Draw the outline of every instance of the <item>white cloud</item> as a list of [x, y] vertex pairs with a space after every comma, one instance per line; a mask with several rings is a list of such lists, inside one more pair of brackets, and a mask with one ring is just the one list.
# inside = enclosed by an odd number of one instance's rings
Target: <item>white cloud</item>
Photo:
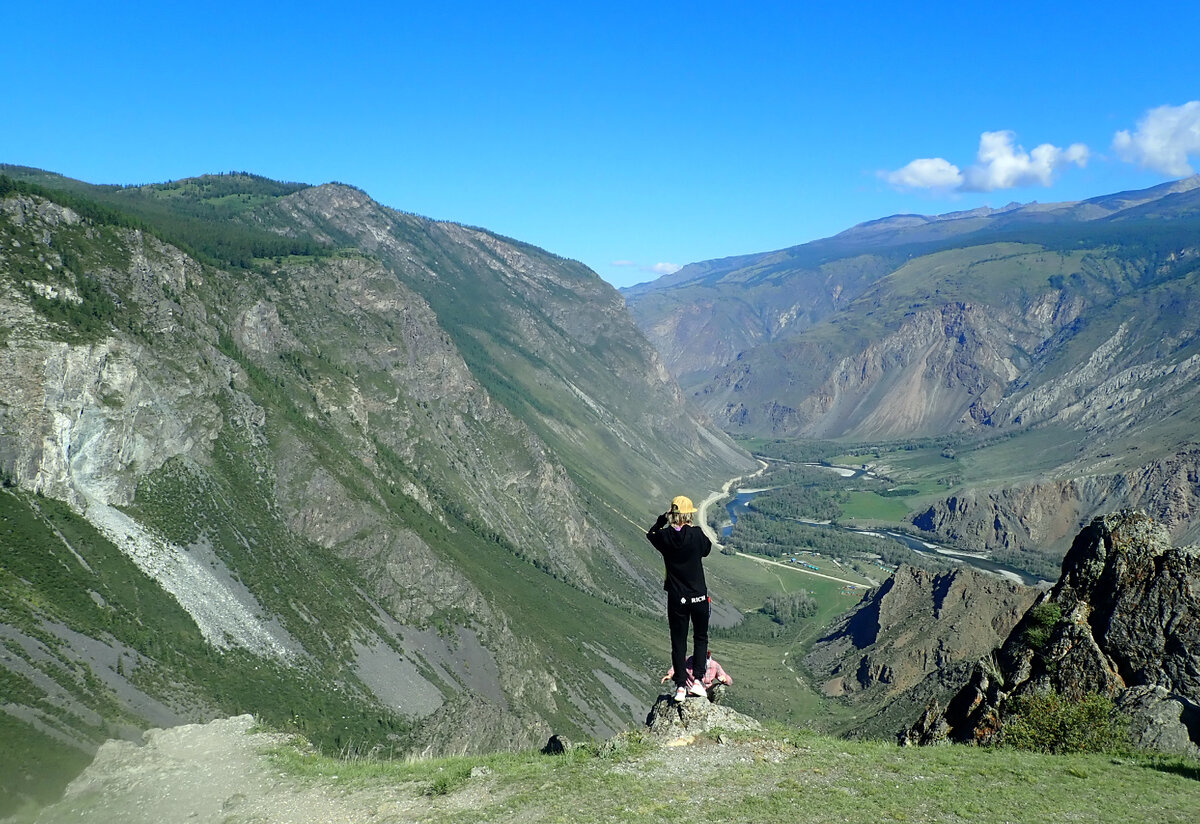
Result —
[[1180, 106], [1162, 106], [1149, 110], [1137, 125], [1137, 130], [1131, 134], [1128, 130], [1117, 131], [1113, 140], [1113, 147], [1123, 160], [1169, 175], [1180, 177], [1193, 174], [1194, 170], [1188, 161], [1189, 155], [1200, 155], [1200, 101], [1192, 101]]
[[1063, 149], [1048, 143], [1039, 145], [1027, 153], [1023, 147], [1015, 144], [1015, 133], [1011, 131], [982, 132], [976, 163], [964, 172], [962, 190], [986, 192], [1038, 184], [1049, 187], [1057, 170], [1069, 165], [1085, 166], [1089, 157], [1089, 149], [1083, 144], [1077, 143]]
[[625, 259], [621, 260], [612, 261], [610, 265], [617, 267], [637, 267], [640, 271], [662, 275], [666, 275], [673, 274], [683, 268], [682, 265], [666, 262], [662, 262], [651, 265], [642, 264], [635, 261]]
[[1048, 186], [1052, 184], [1055, 173], [1068, 165], [1085, 166], [1090, 156], [1089, 147], [1079, 142], [1064, 149], [1048, 143], [1039, 145], [1031, 153], [1015, 143], [1015, 132], [1006, 131], [982, 132], [976, 163], [964, 170], [942, 158], [923, 158], [914, 160], [899, 170], [880, 173], [880, 177], [898, 188], [955, 191], [991, 191], [1038, 184]]
[[890, 172], [881, 172], [880, 176], [891, 184], [900, 188], [913, 189], [911, 188], [952, 189], [957, 188], [962, 182], [962, 176], [958, 167], [943, 158], [918, 158], [900, 169]]

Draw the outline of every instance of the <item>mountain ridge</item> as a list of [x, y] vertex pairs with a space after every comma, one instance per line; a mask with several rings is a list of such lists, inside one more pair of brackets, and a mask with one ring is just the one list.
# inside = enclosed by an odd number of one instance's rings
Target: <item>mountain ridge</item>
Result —
[[[1200, 249], [1196, 243], [1200, 175], [1141, 191], [1117, 193], [1065, 204], [1034, 204], [931, 218], [887, 218], [799, 247], [739, 259], [731, 270], [697, 263], [704, 277], [624, 293], [632, 313], [694, 400], [727, 430], [750, 437], [827, 439], [880, 445], [950, 435], [958, 437], [964, 472], [949, 473], [953, 494], [919, 502], [910, 513], [947, 541], [972, 531], [990, 536], [972, 547], [1060, 555], [1076, 529], [1103, 508], [1146, 505], [1153, 477], [1170, 475], [1167, 466], [1190, 465], [1200, 427], [1195, 405], [1200, 334], [1196, 326]], [[1154, 516], [1171, 524], [1175, 539], [1193, 539], [1197, 529], [1188, 522], [1200, 496], [1200, 485], [1184, 480], [1152, 507]], [[1036, 444], [1025, 464], [989, 467], [986, 448], [976, 457], [972, 447], [1000, 437]], [[1042, 533], [1026, 527], [1060, 499], [1079, 519]]]
[[[10, 702], [0, 721], [26, 783], [4, 792], [33, 793], [109, 735], [134, 735], [149, 723], [202, 721], [230, 711], [254, 710], [335, 750], [350, 742], [401, 752], [529, 744], [553, 724], [564, 731], [610, 732], [625, 727], [630, 704], [650, 691], [638, 674], [654, 659], [653, 611], [661, 580], [637, 524], [678, 489], [717, 484], [753, 462], [692, 409], [625, 314], [618, 294], [581, 265], [481, 231], [388, 210], [350, 186], [287, 186], [251, 176], [216, 176], [134, 189], [73, 185], [68, 193], [0, 177], [0, 466], [7, 555], [0, 567], [0, 626], [8, 651], [0, 667]], [[482, 707], [469, 730], [452, 707], [468, 696]]]

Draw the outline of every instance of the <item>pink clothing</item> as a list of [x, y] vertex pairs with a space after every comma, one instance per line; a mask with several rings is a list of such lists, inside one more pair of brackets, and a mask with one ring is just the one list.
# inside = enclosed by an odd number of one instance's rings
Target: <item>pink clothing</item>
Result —
[[[701, 683], [707, 688], [711, 687], [715, 681], [727, 684], [732, 684], [732, 679], [724, 670], [718, 662], [710, 657], [706, 662], [706, 670]], [[691, 671], [693, 659], [691, 655], [687, 657], [686, 664], [687, 671]], [[673, 666], [668, 669], [666, 676], [670, 680], [674, 675], [674, 668]]]

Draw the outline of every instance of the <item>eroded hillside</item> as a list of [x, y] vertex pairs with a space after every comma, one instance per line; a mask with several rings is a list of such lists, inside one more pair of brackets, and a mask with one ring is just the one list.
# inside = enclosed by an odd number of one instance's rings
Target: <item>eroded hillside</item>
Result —
[[623, 310], [619, 296], [582, 266], [489, 233], [393, 212], [346, 186], [300, 187], [232, 175], [122, 191], [49, 178], [63, 193], [7, 181], [0, 203], [0, 460], [5, 533], [0, 628], [4, 633], [5, 739], [22, 741], [28, 792], [37, 792], [39, 764], [70, 761], [108, 736], [248, 709], [301, 729], [331, 747], [451, 750], [531, 743], [551, 726], [600, 733], [620, 728], [646, 693], [641, 625], [659, 584], [637, 527], [671, 491], [714, 483], [751, 465], [726, 437], [696, 416]]
[[[908, 522], [959, 546], [990, 551], [1047, 553], [1056, 561], [1080, 526], [1097, 513], [1125, 506], [1144, 506], [1180, 540], [1196, 537], [1191, 515], [1200, 503], [1197, 396], [1200, 385], [1200, 247], [1197, 243], [1200, 176], [1161, 186], [1070, 203], [984, 209], [933, 217], [899, 216], [864, 224], [834, 237], [784, 251], [692, 265], [663, 281], [626, 290], [631, 310], [702, 406], [727, 430], [756, 436], [838, 440], [887, 445], [912, 439], [956, 436], [961, 467], [941, 479], [951, 494], [914, 502]], [[1002, 439], [1027, 444], [1023, 461], [998, 463], [973, 448]]]

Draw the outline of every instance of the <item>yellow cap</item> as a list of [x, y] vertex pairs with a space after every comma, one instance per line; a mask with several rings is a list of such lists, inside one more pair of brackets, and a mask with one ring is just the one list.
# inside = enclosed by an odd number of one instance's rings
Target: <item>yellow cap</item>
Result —
[[684, 496], [677, 496], [672, 501], [672, 511], [682, 514], [688, 514], [695, 513], [697, 510], [690, 499]]

